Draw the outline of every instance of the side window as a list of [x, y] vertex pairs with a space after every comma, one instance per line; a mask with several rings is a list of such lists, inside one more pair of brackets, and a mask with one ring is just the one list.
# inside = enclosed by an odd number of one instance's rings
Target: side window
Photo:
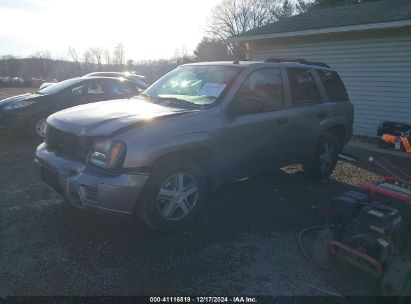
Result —
[[84, 83], [77, 85], [70, 89], [69, 88], [68, 95], [73, 96], [81, 96], [85, 94], [88, 87], [88, 85]]
[[234, 104], [236, 114], [241, 115], [266, 112], [272, 111], [280, 109], [284, 106], [283, 81], [282, 82], [281, 71], [279, 68], [264, 68], [250, 73], [241, 86], [234, 99], [235, 105]]
[[321, 102], [321, 98], [319, 90], [314, 77], [309, 69], [293, 68], [287, 68], [287, 73], [290, 85], [291, 95], [293, 105], [301, 106], [313, 104]]
[[105, 93], [103, 88], [102, 84], [97, 81], [93, 81], [89, 83], [88, 86], [87, 94], [93, 96], [97, 96], [102, 95]]
[[126, 82], [114, 81], [110, 83], [110, 87], [113, 95], [120, 97], [131, 96], [136, 95], [139, 93], [138, 92], [134, 86], [133, 86], [128, 82]]
[[124, 88], [124, 90], [128, 96], [133, 96], [137, 95], [143, 91], [145, 89], [141, 89], [139, 85], [133, 82], [129, 81], [121, 83], [121, 84]]
[[324, 86], [328, 96], [328, 100], [332, 102], [347, 101], [348, 99], [348, 95], [345, 87], [341, 79], [337, 73], [333, 71], [320, 70], [316, 70]]

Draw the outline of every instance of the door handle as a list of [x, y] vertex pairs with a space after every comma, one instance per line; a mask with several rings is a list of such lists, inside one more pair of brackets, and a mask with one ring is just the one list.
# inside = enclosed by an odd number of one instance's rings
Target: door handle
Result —
[[323, 118], [327, 116], [328, 112], [327, 114], [327, 111], [320, 111], [322, 112], [318, 112], [318, 114], [317, 114], [319, 118]]
[[279, 120], [277, 121], [279, 125], [283, 125], [287, 124], [289, 119], [287, 118], [279, 118], [281, 119], [277, 119]]

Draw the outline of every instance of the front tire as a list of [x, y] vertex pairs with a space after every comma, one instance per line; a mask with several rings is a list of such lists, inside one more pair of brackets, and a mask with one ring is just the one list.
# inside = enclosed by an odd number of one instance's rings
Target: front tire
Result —
[[30, 120], [29, 129], [29, 134], [35, 137], [42, 139], [46, 138], [45, 137], [46, 121], [49, 114], [45, 113], [44, 113], [37, 115]]
[[312, 177], [319, 179], [325, 179], [329, 177], [332, 173], [337, 163], [338, 157], [341, 147], [341, 143], [334, 134], [327, 132], [322, 136], [317, 145], [313, 159], [308, 163], [308, 162], [304, 164], [304, 171], [308, 173]]
[[206, 180], [200, 167], [192, 162], [171, 159], [166, 162], [163, 162], [154, 169], [152, 175], [148, 181], [141, 198], [138, 203], [136, 212], [140, 219], [147, 225], [155, 230], [168, 232], [180, 229], [192, 222], [199, 214], [202, 210], [205, 204], [207, 191], [206, 186]]

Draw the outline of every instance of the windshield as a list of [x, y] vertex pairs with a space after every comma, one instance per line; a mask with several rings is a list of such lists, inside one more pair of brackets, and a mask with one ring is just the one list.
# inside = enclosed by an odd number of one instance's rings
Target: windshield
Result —
[[69, 87], [74, 84], [80, 81], [79, 79], [75, 78], [74, 79], [70, 79], [53, 84], [42, 89], [38, 91], [37, 92], [37, 93], [44, 94], [52, 94], [57, 93], [64, 89]]
[[144, 95], [154, 102], [159, 101], [179, 102], [182, 104], [194, 106], [205, 106], [213, 104], [221, 95], [226, 88], [232, 83], [237, 75], [242, 69], [236, 66], [231, 67], [225, 66], [200, 66], [194, 65], [192, 66], [182, 66], [172, 71], [163, 77], [144, 92]]

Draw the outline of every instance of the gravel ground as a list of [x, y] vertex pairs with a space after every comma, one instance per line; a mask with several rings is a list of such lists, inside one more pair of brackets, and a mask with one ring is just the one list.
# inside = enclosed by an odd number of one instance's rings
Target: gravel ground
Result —
[[[262, 175], [231, 183], [218, 190], [210, 197], [208, 210], [195, 224], [184, 231], [171, 234], [162, 234], [151, 231], [140, 224], [79, 214], [64, 206], [59, 198], [44, 185], [36, 175], [32, 164], [33, 152], [39, 142], [23, 137], [11, 140], [3, 137], [0, 141], [0, 295], [182, 295], [186, 294], [207, 295], [325, 295], [339, 292], [307, 263], [298, 248], [298, 234], [304, 227], [322, 224], [321, 218], [310, 210], [313, 203], [324, 204], [332, 198], [364, 181], [375, 182], [382, 173], [365, 161], [368, 157], [368, 152], [352, 149], [348, 152], [361, 158], [358, 164], [339, 162], [331, 178], [325, 181], [314, 181], [304, 176], [300, 166], [291, 166]], [[377, 281], [351, 269], [331, 275], [347, 295], [365, 295], [376, 294]], [[410, 160], [390, 159], [411, 173]]]

